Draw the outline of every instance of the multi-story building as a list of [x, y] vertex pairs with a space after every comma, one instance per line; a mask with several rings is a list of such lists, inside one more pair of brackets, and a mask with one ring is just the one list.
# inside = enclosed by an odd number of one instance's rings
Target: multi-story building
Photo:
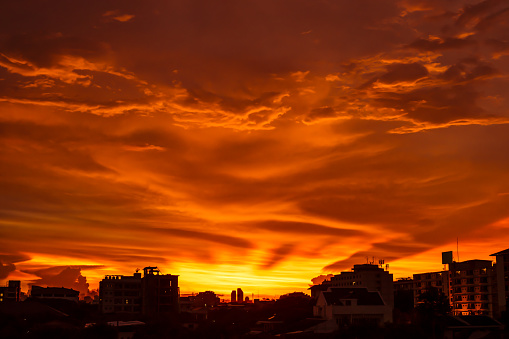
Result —
[[496, 296], [496, 275], [490, 260], [469, 260], [461, 262], [453, 262], [449, 264], [449, 269], [444, 271], [413, 274], [414, 286], [414, 305], [417, 306], [420, 301], [420, 296], [431, 289], [437, 289], [446, 296], [451, 307], [451, 313], [454, 315], [486, 315], [493, 316], [497, 314], [498, 308], [498, 304]]
[[397, 291], [413, 291], [414, 287], [414, 282], [412, 278], [408, 277], [409, 278], [400, 278], [396, 281], [393, 282], [394, 290]]
[[451, 294], [453, 301], [451, 305], [453, 315], [488, 315], [492, 317], [497, 309], [497, 305], [495, 285], [496, 281], [495, 270], [493, 269], [492, 262], [488, 260], [470, 260], [462, 262], [454, 262], [449, 265]]
[[414, 303], [414, 305], [418, 305], [420, 301], [419, 299], [422, 294], [426, 292], [432, 288], [438, 289], [438, 291], [443, 293], [448, 299], [450, 304], [453, 301], [450, 295], [450, 288], [449, 271], [439, 271], [437, 272], [431, 272], [415, 274], [413, 276]]
[[231, 303], [235, 303], [237, 301], [236, 290], [232, 290], [231, 295]]
[[101, 309], [103, 313], [119, 313], [142, 314], [151, 316], [171, 312], [179, 312], [179, 298], [178, 275], [161, 274], [157, 267], [145, 267], [143, 276], [137, 272], [131, 276], [115, 275], [108, 275], [100, 282], [99, 291]]
[[133, 276], [113, 275], [106, 275], [99, 285], [99, 294], [101, 309], [103, 313], [141, 313], [141, 273], [134, 273]]
[[326, 281], [325, 285], [332, 287], [356, 287], [367, 288], [368, 291], [378, 291], [380, 294], [385, 304], [391, 307], [394, 307], [394, 294], [393, 275], [377, 265], [371, 264], [361, 264], [359, 265], [354, 265], [352, 271], [341, 272], [339, 275], [335, 275], [331, 277], [330, 282]]
[[148, 315], [153, 315], [171, 312], [179, 312], [179, 298], [178, 275], [164, 274], [166, 275], [161, 274], [157, 267], [144, 267], [144, 276], [142, 279], [142, 313]]
[[0, 287], [0, 302], [7, 302], [11, 301], [16, 302], [20, 301], [20, 297], [21, 289], [20, 291], [21, 283], [19, 280], [9, 280], [6, 286]]
[[496, 314], [500, 316], [501, 312], [507, 311], [507, 307], [509, 300], [509, 249], [501, 251], [490, 255], [496, 257], [496, 262], [495, 267], [497, 283], [496, 282], [497, 290], [497, 297], [498, 309]]
[[37, 299], [60, 299], [72, 301], [78, 303], [79, 297], [80, 292], [72, 289], [60, 287], [48, 287], [32, 286], [30, 296]]

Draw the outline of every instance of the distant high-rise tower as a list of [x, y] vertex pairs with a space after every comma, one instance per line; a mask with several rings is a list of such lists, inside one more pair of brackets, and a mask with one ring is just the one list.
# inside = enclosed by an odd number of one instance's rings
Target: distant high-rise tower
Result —
[[236, 295], [236, 291], [234, 289], [231, 293], [231, 302], [234, 303], [237, 301]]
[[237, 300], [240, 304], [241, 303], [244, 301], [243, 295], [243, 292], [241, 288], [238, 288], [237, 291]]

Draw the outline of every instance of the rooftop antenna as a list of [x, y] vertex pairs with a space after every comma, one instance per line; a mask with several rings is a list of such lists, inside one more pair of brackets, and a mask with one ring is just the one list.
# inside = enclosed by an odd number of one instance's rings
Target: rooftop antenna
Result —
[[457, 236], [457, 252], [458, 262], [460, 262], [459, 253], [459, 239]]

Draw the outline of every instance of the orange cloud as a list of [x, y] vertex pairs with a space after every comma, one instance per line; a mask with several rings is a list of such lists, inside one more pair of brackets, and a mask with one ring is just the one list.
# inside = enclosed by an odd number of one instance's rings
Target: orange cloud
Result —
[[436, 254], [454, 244], [459, 233], [464, 240], [465, 259], [486, 255], [475, 249], [483, 244], [504, 250], [509, 188], [507, 153], [509, 119], [506, 5], [499, 1], [338, 1], [333, 4], [259, 0], [242, 2], [238, 5], [157, 1], [141, 6], [130, 4], [62, 2], [60, 11], [49, 11], [35, 1], [23, 6], [10, 1], [0, 14], [3, 25], [0, 56], [0, 278], [32, 281], [69, 266], [61, 278], [79, 278], [93, 289], [105, 274], [132, 274], [135, 269], [157, 264], [165, 273], [180, 274], [182, 292], [212, 289], [223, 294], [241, 286], [248, 293], [271, 295], [307, 289], [312, 278], [338, 272], [374, 257], [387, 261], [396, 276], [408, 276], [420, 269], [435, 270]]

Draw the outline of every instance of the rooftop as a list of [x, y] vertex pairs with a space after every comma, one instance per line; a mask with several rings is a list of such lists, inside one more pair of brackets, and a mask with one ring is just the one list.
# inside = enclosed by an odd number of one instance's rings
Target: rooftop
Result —
[[492, 254], [489, 256], [505, 255], [509, 254], [509, 248], [507, 249], [506, 249], [502, 251]]
[[350, 300], [354, 299], [357, 300], [357, 305], [379, 305], [383, 306], [384, 304], [383, 300], [378, 292], [371, 292], [366, 289], [368, 288], [330, 288], [327, 292], [323, 292], [324, 297], [328, 305], [335, 305], [346, 306], [343, 302], [345, 300]]

